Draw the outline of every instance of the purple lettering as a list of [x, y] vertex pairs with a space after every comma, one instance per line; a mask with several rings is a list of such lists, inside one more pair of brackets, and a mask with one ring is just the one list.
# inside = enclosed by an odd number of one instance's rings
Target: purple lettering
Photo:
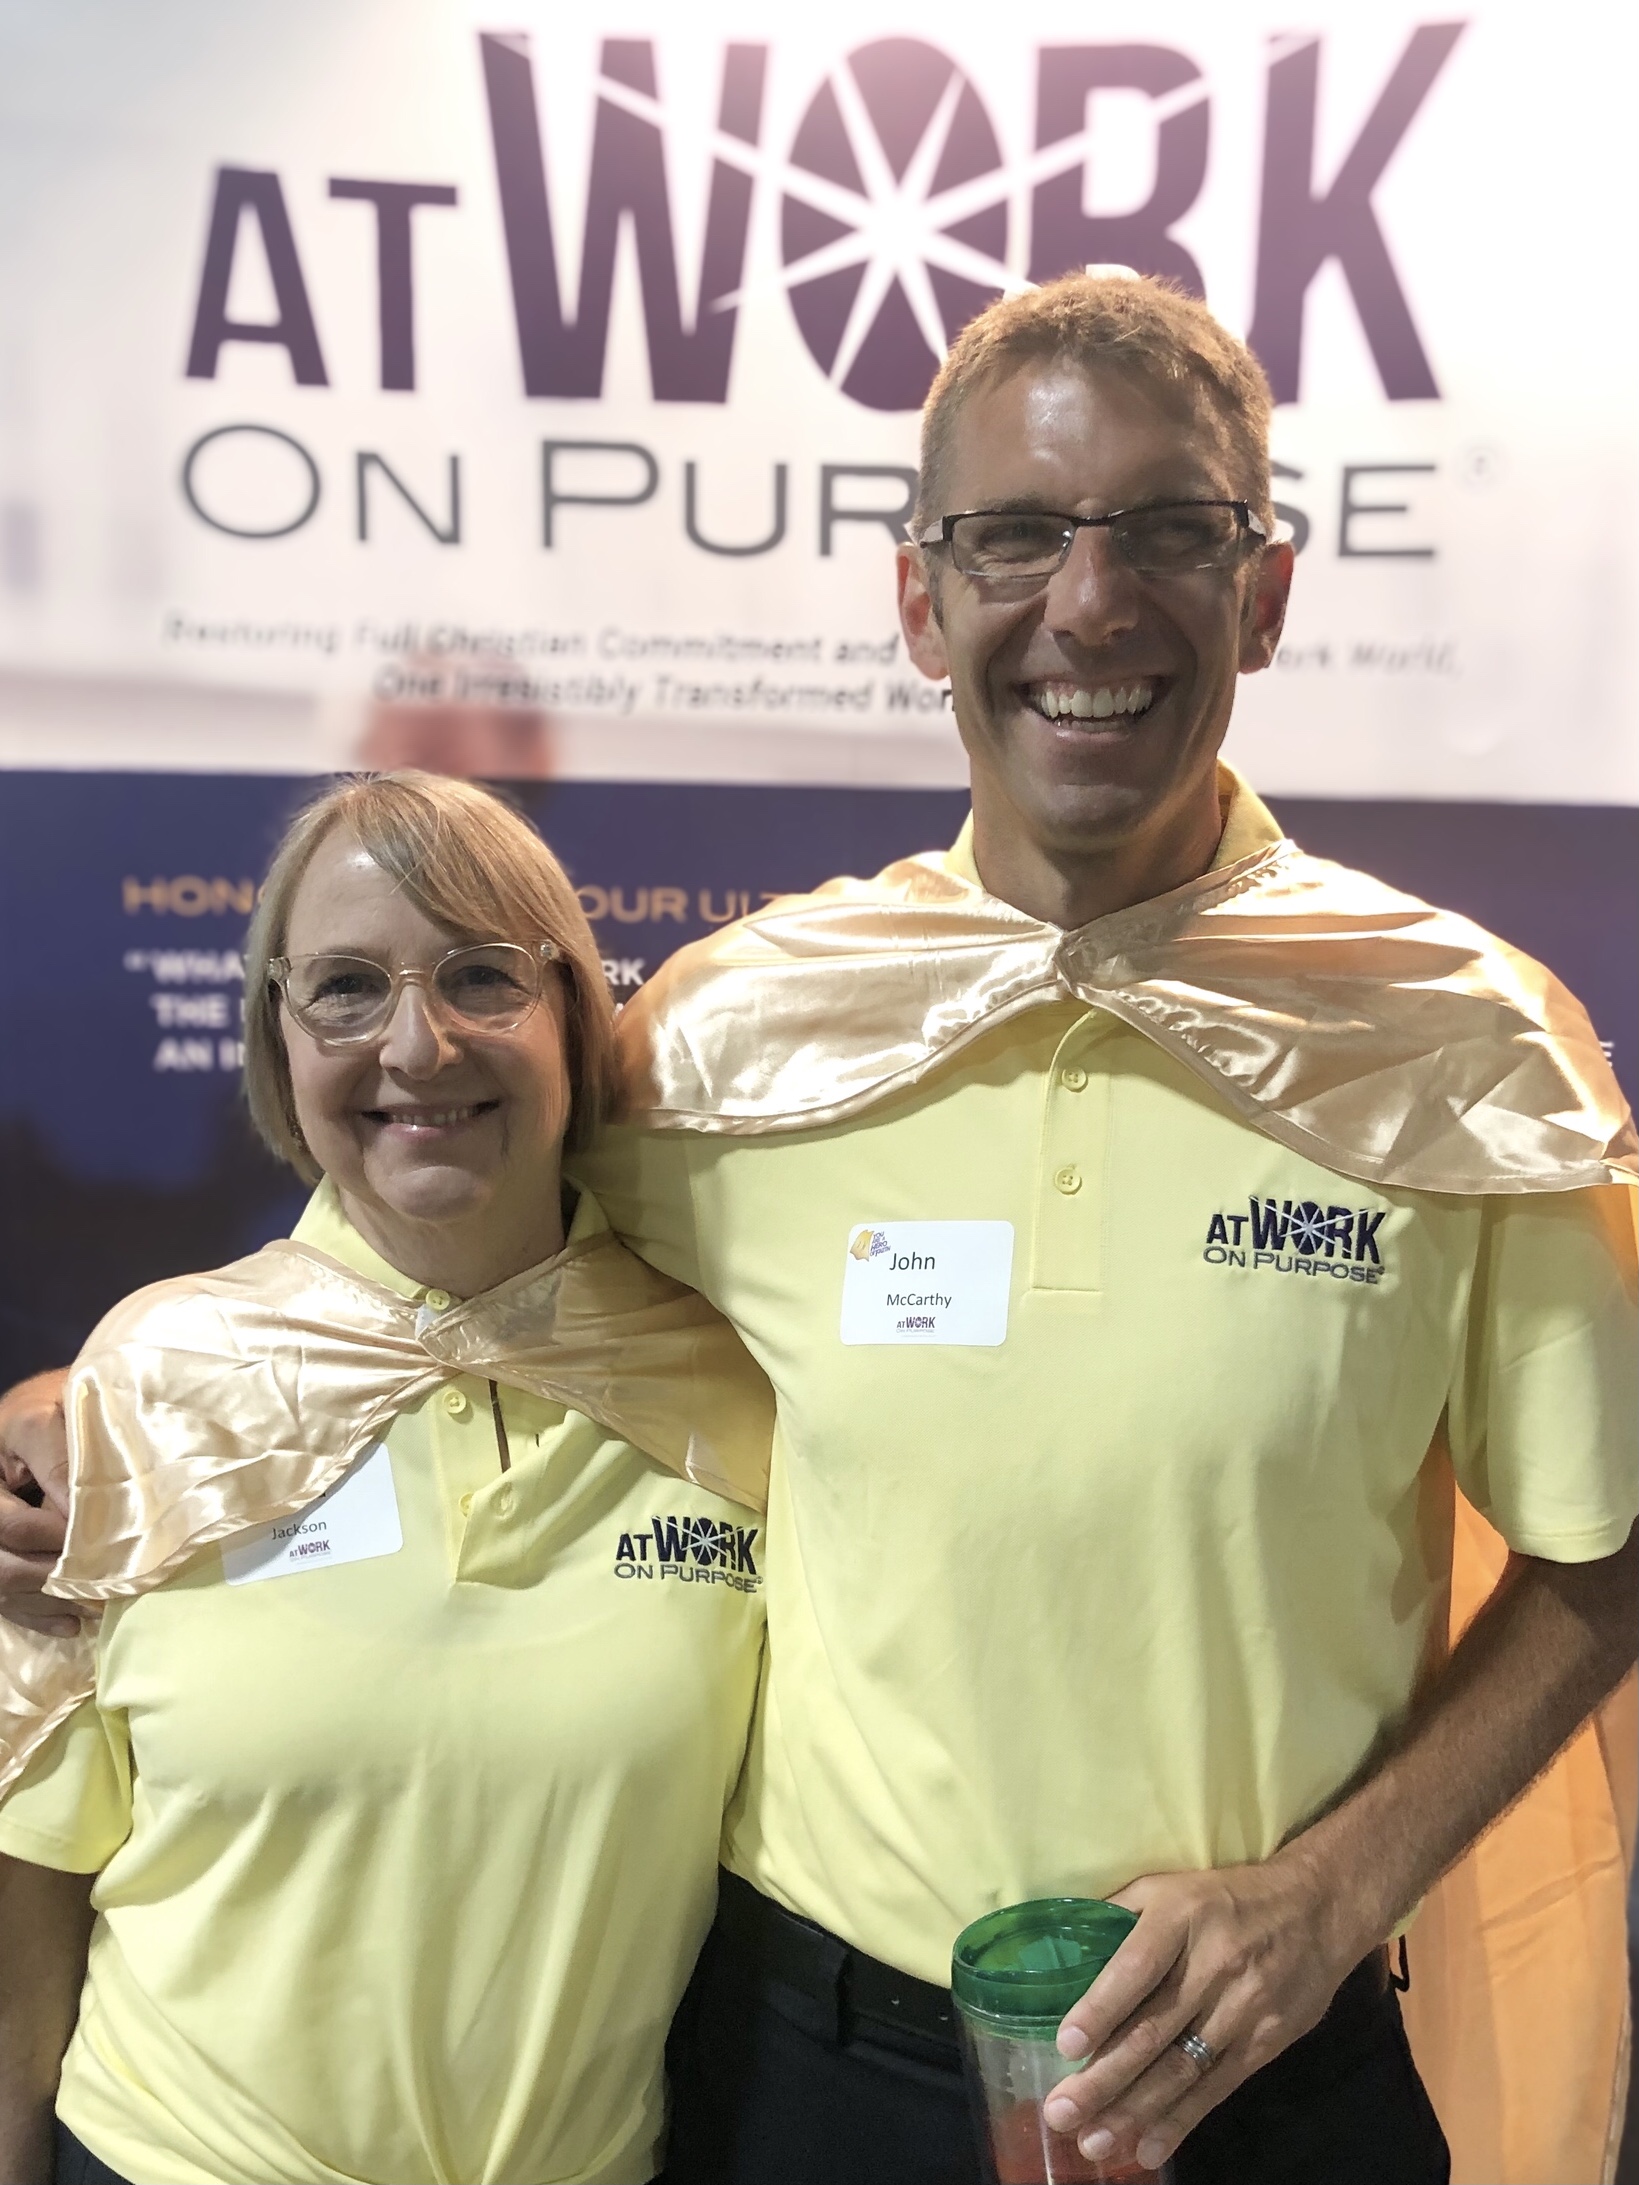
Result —
[[1168, 104], [1157, 120], [1155, 179], [1149, 198], [1137, 209], [1113, 215], [1090, 215], [1083, 210], [1083, 174], [1080, 165], [1040, 182], [1034, 191], [1030, 278], [1038, 282], [1090, 264], [1119, 264], [1176, 281], [1197, 297], [1206, 292], [1196, 261], [1169, 231], [1196, 201], [1206, 176], [1209, 136], [1209, 105], [1203, 83], [1200, 96], [1178, 103], [1178, 93], [1201, 80], [1198, 68], [1184, 54], [1160, 45], [1044, 46], [1038, 58], [1037, 146], [1041, 149], [1083, 132], [1090, 94], [1100, 89], [1135, 89]]
[[1313, 169], [1321, 41], [1309, 40], [1275, 57], [1269, 68], [1261, 211], [1253, 318], [1248, 340], [1267, 370], [1278, 404], [1299, 399], [1304, 309], [1309, 288], [1324, 262], [1335, 257], [1350, 289], [1365, 337], [1389, 400], [1436, 398], [1439, 391], [1372, 205], [1372, 192], [1404, 137], [1466, 24], [1449, 22], [1417, 27], [1328, 190], [1316, 195]]
[[414, 336], [411, 215], [418, 206], [455, 206], [459, 200], [455, 186], [332, 178], [328, 186], [331, 199], [364, 201], [373, 204], [376, 212], [380, 365], [380, 385], [384, 391], [411, 391], [416, 386]]
[[[599, 98], [595, 115], [578, 301], [571, 316], [560, 286], [528, 40], [522, 33], [480, 36], [500, 199], [525, 387], [529, 396], [597, 398], [602, 391], [617, 240], [628, 216], [635, 243], [654, 398], [663, 401], [726, 401], [738, 310], [725, 302], [742, 284], [752, 196], [751, 175], [719, 158], [712, 167], [695, 324], [684, 324], [660, 126], [607, 96]], [[759, 141], [766, 45], [726, 45], [717, 121], [720, 132], [753, 146]], [[645, 39], [606, 39], [602, 48], [605, 83], [652, 102], [657, 96], [653, 44]]]
[[[218, 172], [186, 372], [190, 378], [215, 379], [222, 347], [232, 341], [285, 347], [297, 385], [322, 386], [329, 384], [278, 173], [221, 167]], [[251, 213], [260, 234], [278, 313], [272, 322], [259, 323], [230, 320], [227, 305], [237, 243], [244, 213]]]

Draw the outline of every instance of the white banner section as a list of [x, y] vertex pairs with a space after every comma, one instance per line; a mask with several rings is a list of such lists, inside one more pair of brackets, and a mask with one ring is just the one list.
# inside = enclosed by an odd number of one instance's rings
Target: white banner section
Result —
[[1458, 13], [1313, 0], [1301, 16], [1258, 0], [954, 7], [886, 22], [877, 0], [840, 0], [811, 14], [769, 4], [443, 0], [58, 1], [0, 29], [0, 764], [305, 771], [459, 745], [480, 772], [895, 782], [961, 778], [945, 697], [906, 664], [892, 612], [892, 543], [910, 507], [919, 401], [949, 339], [990, 298], [1081, 264], [1126, 264], [1182, 280], [1255, 345], [1276, 388], [1277, 495], [1302, 547], [1290, 632], [1274, 670], [1244, 685], [1231, 748], [1264, 789], [1291, 794], [1594, 803], [1636, 800], [1633, 284], [1609, 242], [1633, 196], [1629, 34], [1606, 7], [1475, 2]]

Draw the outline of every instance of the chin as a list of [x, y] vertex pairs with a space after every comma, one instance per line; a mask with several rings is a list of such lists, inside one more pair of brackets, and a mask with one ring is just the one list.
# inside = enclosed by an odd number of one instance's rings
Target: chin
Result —
[[384, 1206], [406, 1219], [428, 1222], [448, 1221], [468, 1216], [482, 1209], [493, 1195], [489, 1184], [468, 1171], [453, 1167], [432, 1166], [370, 1179], [371, 1190]]
[[1035, 799], [1035, 830], [1043, 844], [1063, 854], [1107, 852], [1142, 833], [1163, 800], [1148, 786], [1092, 782], [1061, 789], [1055, 796]]

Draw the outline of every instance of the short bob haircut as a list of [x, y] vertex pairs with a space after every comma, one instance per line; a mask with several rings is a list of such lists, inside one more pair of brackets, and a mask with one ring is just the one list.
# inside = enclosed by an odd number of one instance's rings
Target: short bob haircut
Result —
[[923, 411], [916, 525], [919, 531], [947, 513], [938, 506], [959, 415], [969, 396], [1036, 364], [1067, 364], [1086, 372], [1113, 371], [1191, 408], [1204, 408], [1220, 429], [1235, 472], [1237, 491], [1268, 526], [1273, 523], [1268, 442], [1273, 400], [1267, 378], [1253, 353], [1218, 321], [1203, 302], [1160, 279], [1119, 274], [1070, 273], [988, 307], [960, 331], [930, 389]]
[[598, 946], [566, 873], [531, 825], [502, 799], [468, 782], [406, 770], [344, 779], [323, 792], [294, 818], [276, 851], [247, 936], [245, 952], [245, 1091], [253, 1123], [266, 1144], [310, 1183], [321, 1175], [297, 1123], [272, 960], [284, 953], [291, 910], [302, 877], [320, 843], [339, 828], [348, 832], [423, 914], [462, 940], [552, 941], [560, 952], [571, 1107], [566, 1142], [577, 1147], [588, 1140], [609, 1108], [615, 1080], [614, 1013]]

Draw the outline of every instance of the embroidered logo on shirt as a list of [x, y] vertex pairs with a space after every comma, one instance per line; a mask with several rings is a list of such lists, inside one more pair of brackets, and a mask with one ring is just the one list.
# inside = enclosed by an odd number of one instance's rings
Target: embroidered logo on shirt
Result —
[[758, 1591], [761, 1582], [753, 1551], [760, 1531], [702, 1515], [654, 1516], [648, 1529], [621, 1533], [615, 1549], [614, 1574], [617, 1578], [722, 1585], [747, 1593]]
[[1251, 1198], [1246, 1213], [1215, 1212], [1210, 1218], [1202, 1257], [1208, 1264], [1270, 1271], [1377, 1285], [1385, 1269], [1377, 1238], [1388, 1209], [1353, 1208], [1336, 1204], [1323, 1207], [1316, 1202]]

